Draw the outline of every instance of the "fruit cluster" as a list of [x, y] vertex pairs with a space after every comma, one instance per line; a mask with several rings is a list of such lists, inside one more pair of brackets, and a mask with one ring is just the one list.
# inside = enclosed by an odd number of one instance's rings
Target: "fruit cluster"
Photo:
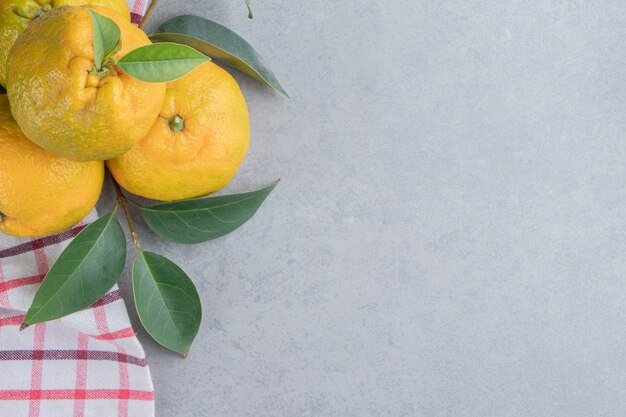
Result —
[[85, 0], [78, 6], [76, 0], [5, 0], [0, 7], [0, 82], [7, 91], [0, 98], [0, 231], [14, 236], [42, 236], [62, 231], [77, 223], [92, 210], [100, 195], [106, 165], [117, 182], [130, 192], [148, 198], [165, 201], [188, 199], [212, 193], [224, 187], [234, 176], [248, 150], [250, 130], [246, 104], [242, 93], [232, 76], [205, 56], [186, 46], [163, 43], [153, 44], [142, 30], [130, 23], [130, 15], [124, 0]]

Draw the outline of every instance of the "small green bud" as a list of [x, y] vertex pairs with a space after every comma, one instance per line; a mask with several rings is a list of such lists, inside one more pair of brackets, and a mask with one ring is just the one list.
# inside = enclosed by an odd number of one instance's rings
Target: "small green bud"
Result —
[[171, 130], [176, 133], [184, 129], [184, 122], [183, 118], [178, 115], [176, 115], [168, 121], [168, 124]]

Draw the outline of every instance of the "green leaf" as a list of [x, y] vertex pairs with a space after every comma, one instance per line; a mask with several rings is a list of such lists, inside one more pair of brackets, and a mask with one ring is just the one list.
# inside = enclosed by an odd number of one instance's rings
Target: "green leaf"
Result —
[[114, 213], [109, 213], [88, 226], [78, 234], [62, 253], [44, 278], [23, 321], [23, 326], [54, 320], [78, 311], [95, 303], [111, 289], [118, 279], [124, 269], [126, 254], [126, 240], [122, 229]]
[[101, 15], [90, 9], [89, 12], [91, 14], [93, 21], [93, 25], [94, 59], [97, 69], [101, 69], [102, 66], [105, 59], [113, 53], [119, 47], [121, 40], [121, 34], [120, 29], [114, 21], [106, 17]]
[[133, 267], [132, 282], [134, 297], [137, 311], [141, 322], [147, 331], [158, 343], [171, 350], [186, 356], [192, 343], [198, 332], [202, 316], [200, 299], [194, 284], [184, 271], [169, 259], [155, 253], [139, 251]]
[[249, 19], [253, 19], [253, 13], [250, 5], [250, 1], [249, 0], [245, 0], [245, 3], [247, 7], [248, 11], [248, 17]]
[[124, 56], [124, 57], [116, 64], [128, 74], [137, 79], [148, 82], [166, 82], [175, 80], [185, 75], [194, 69], [199, 65], [210, 60], [210, 58], [188, 46], [174, 43], [157, 43], [159, 44], [148, 45], [135, 49]]
[[204, 198], [159, 204], [141, 208], [142, 215], [150, 228], [164, 239], [179, 243], [192, 244], [206, 241], [220, 237], [229, 233], [241, 226], [253, 216], [266, 198], [277, 184], [277, 182], [269, 186], [253, 192]]
[[151, 39], [178, 43], [188, 45], [209, 56], [233, 67], [247, 74], [273, 88], [288, 97], [288, 95], [278, 81], [272, 71], [268, 68], [259, 55], [248, 42], [229, 29], [215, 22], [194, 15], [185, 15], [172, 18], [161, 25], [158, 29], [158, 33], [151, 35]]

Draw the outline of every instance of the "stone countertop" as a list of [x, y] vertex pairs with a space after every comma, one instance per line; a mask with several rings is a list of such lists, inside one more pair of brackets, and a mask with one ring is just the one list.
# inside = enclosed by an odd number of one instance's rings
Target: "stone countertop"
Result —
[[[252, 2], [256, 18], [249, 22], [243, 1], [162, 0], [147, 29], [175, 15], [194, 13], [216, 20], [244, 36], [261, 53], [289, 93], [290, 101], [244, 76], [237, 75], [249, 105], [252, 127], [252, 146], [241, 171], [225, 192], [252, 190], [280, 178], [282, 182], [253, 219], [233, 234], [205, 244], [185, 247], [157, 240], [137, 217], [145, 249], [167, 254], [196, 280], [203, 302], [203, 324], [187, 361], [159, 347], [140, 329], [155, 381], [158, 417], [208, 417], [525, 416], [625, 416], [624, 377], [626, 373], [626, 80], [626, 8], [623, 1], [535, 1], [406, 0], [361, 2], [268, 0]], [[129, 264], [121, 285], [128, 296]]]

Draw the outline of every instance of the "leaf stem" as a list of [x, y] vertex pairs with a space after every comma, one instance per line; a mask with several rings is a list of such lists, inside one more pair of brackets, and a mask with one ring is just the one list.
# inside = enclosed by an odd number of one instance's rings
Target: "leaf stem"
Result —
[[126, 198], [123, 194], [121, 188], [115, 179], [111, 177], [117, 195], [117, 199], [123, 209], [126, 220], [129, 227], [132, 239], [135, 245], [140, 252], [142, 249], [133, 223], [126, 203]]
[[158, 2], [158, 0], [151, 0], [149, 7], [148, 7], [144, 16], [138, 26], [142, 30], [144, 26], [147, 22]]

